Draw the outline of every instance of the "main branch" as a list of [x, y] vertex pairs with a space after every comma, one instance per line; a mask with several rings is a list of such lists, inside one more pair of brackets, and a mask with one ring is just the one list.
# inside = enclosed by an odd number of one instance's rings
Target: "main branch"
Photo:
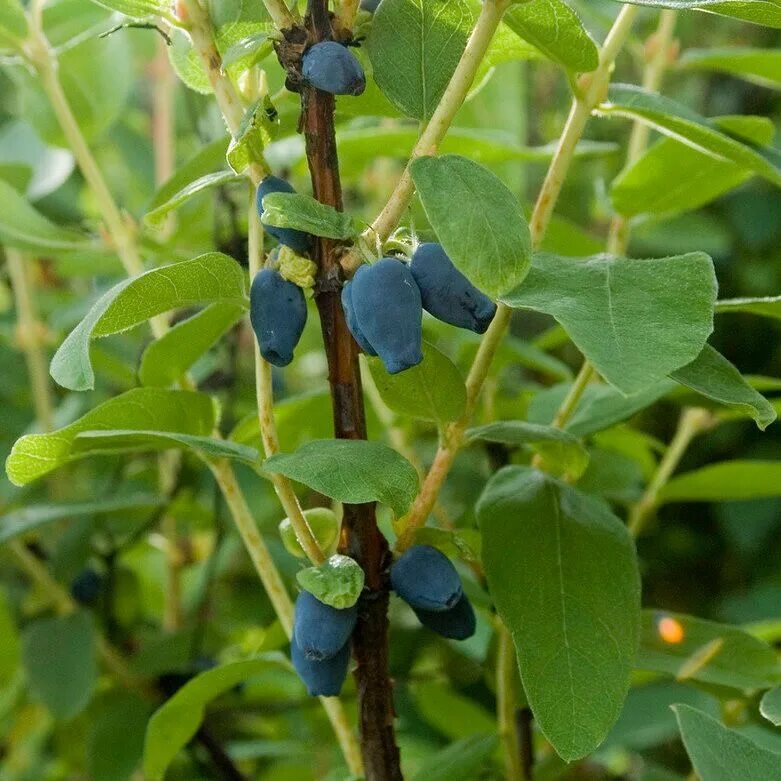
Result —
[[[369, 781], [398, 781], [401, 777], [399, 752], [395, 742], [393, 693], [388, 671], [388, 623], [387, 612], [389, 596], [387, 576], [390, 555], [387, 542], [377, 526], [374, 503], [344, 506], [341, 550], [356, 559], [365, 571], [366, 592], [362, 598], [358, 623], [353, 636], [353, 652], [357, 665], [360, 736], [366, 777]], [[341, 304], [339, 254], [343, 248], [333, 240], [318, 237], [313, 255], [319, 269], [316, 299], [328, 363], [335, 436], [344, 439], [366, 439], [366, 423], [357, 348], [346, 324]], [[343, 205], [334, 126], [334, 99], [332, 95], [305, 86], [302, 95], [302, 124], [314, 195], [320, 202], [341, 210]], [[327, 0], [309, 0], [305, 24], [311, 42], [331, 39], [332, 32]]]

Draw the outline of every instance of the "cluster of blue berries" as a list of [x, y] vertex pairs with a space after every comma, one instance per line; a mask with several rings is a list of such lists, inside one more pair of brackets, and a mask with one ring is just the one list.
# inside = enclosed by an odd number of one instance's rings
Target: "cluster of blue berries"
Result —
[[409, 264], [388, 256], [369, 266], [361, 266], [352, 280], [343, 287], [342, 302], [349, 329], [365, 354], [379, 356], [389, 374], [395, 374], [415, 366], [422, 361], [422, 313], [424, 309], [443, 322], [480, 333], [486, 332], [496, 312], [496, 304], [473, 285], [454, 265], [439, 243], [423, 243], [416, 249]]
[[[392, 588], [414, 611], [421, 623], [428, 628], [449, 639], [464, 640], [474, 635], [476, 624], [475, 612], [463, 590], [459, 575], [450, 560], [436, 548], [424, 545], [410, 547], [392, 566], [390, 576]], [[358, 619], [358, 605], [345, 609], [336, 609], [322, 602], [308, 592], [302, 590], [296, 602], [293, 635], [291, 641], [291, 657], [294, 666], [311, 696], [337, 696], [340, 692], [348, 671], [350, 655], [350, 640]]]

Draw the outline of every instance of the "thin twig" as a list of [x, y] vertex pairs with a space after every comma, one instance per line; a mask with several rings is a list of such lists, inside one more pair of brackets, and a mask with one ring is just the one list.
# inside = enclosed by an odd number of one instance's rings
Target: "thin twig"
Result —
[[[607, 89], [614, 61], [626, 40], [638, 12], [638, 7], [626, 5], [620, 12], [606, 39], [600, 54], [599, 69], [581, 80], [582, 93], [576, 97], [536, 203], [530, 224], [533, 246], [538, 248], [545, 235], [574, 156], [577, 144], [581, 138], [591, 113]], [[510, 308], [500, 302], [495, 318], [482, 340], [467, 379], [467, 410], [462, 419], [451, 425], [436, 455], [428, 474], [407, 518], [406, 526], [397, 543], [397, 550], [404, 550], [412, 543], [415, 529], [425, 524], [437, 498], [442, 485], [463, 442], [464, 432], [471, 419], [479, 394], [497, 350], [508, 328], [512, 312]]]
[[497, 703], [497, 715], [500, 737], [504, 747], [505, 775], [506, 781], [524, 781], [519, 742], [515, 722], [516, 698], [515, 693], [516, 657], [512, 639], [508, 629], [498, 621], [497, 631], [498, 641], [496, 669]]
[[400, 180], [386, 205], [370, 227], [363, 232], [355, 248], [342, 258], [341, 265], [348, 272], [354, 271], [362, 263], [360, 246], [374, 248], [378, 241], [385, 241], [395, 228], [409, 205], [414, 189], [411, 174], [411, 163], [417, 158], [435, 153], [467, 95], [510, 0], [485, 0], [474, 28], [467, 42], [465, 49], [446, 89], [433, 114], [420, 135]]

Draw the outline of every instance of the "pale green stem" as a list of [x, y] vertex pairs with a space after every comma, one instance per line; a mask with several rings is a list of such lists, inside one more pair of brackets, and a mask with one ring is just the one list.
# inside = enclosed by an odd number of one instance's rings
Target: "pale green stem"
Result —
[[[581, 80], [583, 92], [575, 99], [536, 203], [530, 225], [533, 247], [538, 248], [546, 233], [563, 185], [574, 158], [575, 149], [585, 129], [589, 117], [607, 89], [613, 64], [628, 36], [639, 9], [633, 6], [624, 6], [605, 40], [600, 56], [600, 64], [596, 71]], [[467, 378], [467, 410], [462, 419], [450, 426], [410, 512], [407, 517], [396, 547], [402, 551], [412, 543], [415, 529], [424, 525], [436, 501], [442, 485], [463, 442], [465, 428], [469, 425], [479, 394], [499, 346], [507, 331], [512, 313], [510, 308], [500, 302], [495, 318], [482, 340]]]
[[498, 641], [496, 667], [497, 713], [499, 732], [504, 749], [505, 771], [506, 781], [525, 781], [521, 758], [517, 731], [515, 726], [516, 694], [515, 690], [516, 660], [515, 650], [509, 631], [501, 622], [497, 620], [497, 637]]
[[[292, 638], [294, 608], [287, 590], [253, 517], [250, 509], [228, 462], [221, 460], [210, 465], [212, 471], [259, 577], [288, 638]], [[350, 771], [357, 776], [362, 774], [362, 760], [355, 736], [339, 698], [320, 698], [321, 702], [328, 716]]]
[[[642, 84], [645, 89], [656, 92], [660, 89], [670, 61], [675, 28], [678, 13], [673, 10], [663, 10], [660, 15], [658, 28], [647, 44], [648, 58], [644, 69]], [[622, 215], [616, 214], [612, 221], [608, 243], [608, 253], [619, 256], [626, 254], [630, 238], [631, 222]], [[637, 121], [633, 125], [628, 147], [625, 168], [628, 168], [639, 160], [646, 151], [650, 137], [651, 127], [645, 123]]]
[[374, 248], [378, 240], [385, 241], [394, 230], [409, 204], [414, 190], [411, 174], [411, 165], [418, 157], [434, 154], [449, 128], [457, 112], [462, 105], [474, 80], [479, 67], [507, 8], [510, 0], [485, 0], [474, 28], [467, 42], [464, 52], [438, 105], [422, 132], [399, 182], [386, 205], [370, 227], [363, 232], [354, 250], [345, 254], [341, 262], [345, 271], [354, 271], [362, 262], [359, 246]]
[[632, 506], [629, 516], [629, 530], [635, 538], [641, 534], [656, 509], [660, 492], [667, 483], [680, 462], [692, 440], [699, 434], [711, 427], [713, 423], [712, 415], [706, 410], [698, 408], [687, 408], [682, 411], [676, 432], [657, 468], [653, 477], [640, 500]]
[[18, 250], [7, 247], [5, 253], [17, 313], [18, 335], [25, 357], [30, 381], [37, 421], [42, 431], [52, 430], [53, 420], [52, 404], [46, 357], [41, 346], [42, 325], [38, 318], [31, 288], [32, 282], [28, 265], [31, 260], [23, 256]]
[[[677, 11], [665, 10], [660, 13], [659, 26], [649, 44], [653, 44], [653, 52], [645, 66], [642, 80], [644, 88], [656, 91], [660, 87], [668, 62], [677, 16]], [[597, 374], [588, 361], [584, 361], [577, 379], [554, 419], [553, 425], [562, 429], [575, 409], [590, 380]], [[613, 255], [622, 256], [626, 253], [629, 243], [631, 227], [629, 220], [620, 215], [616, 215], [612, 222], [606, 250]], [[628, 145], [626, 167], [636, 162], [645, 153], [650, 135], [649, 125], [635, 121]], [[539, 456], [534, 460], [539, 466]]]
[[[261, 356], [257, 340], [253, 339], [255, 358], [256, 400], [260, 432], [265, 454], [267, 458], [279, 452], [279, 442], [273, 407], [273, 391], [271, 366]], [[323, 563], [326, 558], [303, 513], [292, 485], [288, 479], [282, 475], [272, 473], [271, 478], [278, 497], [292, 525], [298, 540], [306, 554], [315, 565]], [[254, 191], [250, 191], [248, 214], [248, 240], [249, 272], [252, 280], [262, 267], [263, 246], [263, 232], [255, 202]]]
[[360, 7], [360, 0], [341, 0], [336, 11], [336, 18], [339, 25], [346, 30], [352, 30], [356, 16]]

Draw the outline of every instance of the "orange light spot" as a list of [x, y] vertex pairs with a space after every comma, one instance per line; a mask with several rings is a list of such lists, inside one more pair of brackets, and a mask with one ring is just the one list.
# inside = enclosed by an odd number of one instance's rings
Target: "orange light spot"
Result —
[[671, 617], [664, 617], [659, 619], [657, 625], [659, 634], [662, 640], [670, 644], [679, 644], [684, 640], [685, 632], [683, 625], [677, 620]]

